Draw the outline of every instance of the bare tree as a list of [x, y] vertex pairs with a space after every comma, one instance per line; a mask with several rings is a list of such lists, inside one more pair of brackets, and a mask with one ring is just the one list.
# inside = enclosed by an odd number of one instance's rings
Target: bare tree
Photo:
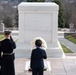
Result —
[[4, 20], [6, 17], [10, 17], [12, 21], [12, 24], [10, 24], [14, 26], [15, 20], [16, 8], [14, 8], [13, 4], [12, 6], [9, 2], [7, 3], [0, 4], [0, 7], [1, 5], [2, 9], [0, 9], [0, 21]]
[[76, 3], [75, 2], [73, 3], [68, 1], [68, 2], [65, 0], [60, 0], [62, 4], [64, 10], [66, 22], [66, 27], [70, 27], [69, 26], [70, 23], [74, 23], [74, 24], [76, 28], [76, 20], [75, 22], [76, 18]]

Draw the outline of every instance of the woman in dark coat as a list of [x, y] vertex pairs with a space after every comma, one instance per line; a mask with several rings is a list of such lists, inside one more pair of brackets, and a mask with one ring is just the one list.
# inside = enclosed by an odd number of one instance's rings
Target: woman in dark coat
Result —
[[3, 55], [1, 59], [1, 75], [15, 75], [14, 61], [15, 58], [14, 55], [13, 51], [16, 47], [15, 43], [12, 38], [10, 34], [12, 32], [8, 31], [3, 32], [5, 33], [4, 36], [5, 34], [5, 38], [2, 42], [1, 40], [1, 49], [0, 49], [2, 53], [3, 51]]

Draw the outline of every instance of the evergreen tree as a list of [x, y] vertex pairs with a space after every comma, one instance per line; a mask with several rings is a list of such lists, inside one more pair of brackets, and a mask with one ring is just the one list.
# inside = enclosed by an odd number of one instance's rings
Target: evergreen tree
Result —
[[58, 0], [56, 0], [52, 1], [59, 5], [59, 9], [58, 20], [58, 27], [62, 28], [65, 27], [65, 21], [64, 12], [63, 11], [61, 2]]
[[18, 27], [18, 9], [16, 10], [15, 21], [15, 26]]
[[27, 2], [33, 2], [33, 0], [27, 0]]
[[20, 3], [24, 0], [18, 0], [19, 4]]
[[12, 19], [8, 16], [3, 19], [3, 24], [4, 22], [5, 27], [12, 27]]

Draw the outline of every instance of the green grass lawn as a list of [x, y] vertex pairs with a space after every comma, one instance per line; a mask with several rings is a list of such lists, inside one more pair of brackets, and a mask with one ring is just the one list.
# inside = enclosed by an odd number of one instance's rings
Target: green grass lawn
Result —
[[61, 43], [62, 50], [63, 48], [64, 53], [74, 53], [72, 51], [62, 44]]
[[[0, 40], [1, 42], [4, 38], [5, 39], [4, 35], [0, 34]], [[13, 40], [16, 42], [17, 42], [18, 39]]]
[[76, 44], [76, 39], [70, 35], [65, 38], [72, 42]]
[[2, 36], [0, 33], [0, 41], [4, 39], [5, 38], [3, 34]]

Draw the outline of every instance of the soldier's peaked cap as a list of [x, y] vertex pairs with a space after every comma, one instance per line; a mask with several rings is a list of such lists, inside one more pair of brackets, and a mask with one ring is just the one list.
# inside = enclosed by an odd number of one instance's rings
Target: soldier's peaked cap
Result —
[[8, 35], [11, 34], [11, 31], [7, 30], [3, 32], [5, 33], [4, 34]]

